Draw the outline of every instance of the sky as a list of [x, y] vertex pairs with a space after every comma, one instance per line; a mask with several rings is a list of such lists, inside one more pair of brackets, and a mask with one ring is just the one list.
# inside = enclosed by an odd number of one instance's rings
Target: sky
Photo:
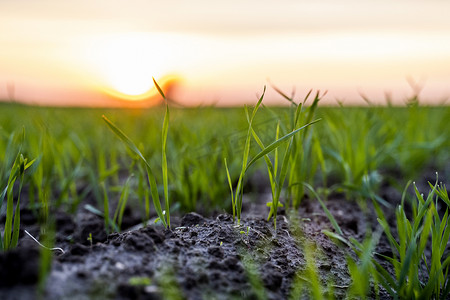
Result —
[[45, 105], [116, 106], [151, 105], [160, 100], [153, 85], [152, 76], [156, 79], [173, 100], [185, 105], [240, 105], [244, 103], [254, 103], [267, 84], [266, 103], [280, 104], [284, 101], [270, 85], [275, 85], [288, 94], [295, 90], [295, 99], [301, 99], [311, 88], [329, 91], [322, 103], [363, 104], [362, 95], [369, 97], [374, 103], [385, 103], [387, 96], [400, 105], [415, 92], [420, 92], [421, 98], [428, 103], [441, 103], [450, 96], [450, 2], [437, 0], [425, 1], [365, 1], [345, 0], [337, 1], [287, 0], [207, 1], [203, 0], [181, 1], [116, 0], [66, 1], [0, 0], [0, 98]]

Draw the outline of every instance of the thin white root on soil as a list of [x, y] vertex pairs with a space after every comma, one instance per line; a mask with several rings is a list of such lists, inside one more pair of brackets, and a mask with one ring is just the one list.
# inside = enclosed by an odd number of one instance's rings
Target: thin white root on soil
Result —
[[57, 251], [55, 250], [61, 251], [64, 255], [65, 251], [63, 249], [58, 247], [52, 248], [47, 247], [42, 244], [35, 238], [26, 230], [23, 231], [30, 237], [40, 246], [48, 250], [53, 251]]

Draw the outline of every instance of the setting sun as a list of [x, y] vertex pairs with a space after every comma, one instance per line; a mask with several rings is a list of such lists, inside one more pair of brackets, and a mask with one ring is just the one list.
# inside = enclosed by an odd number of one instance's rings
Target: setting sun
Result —
[[115, 97], [135, 101], [146, 100], [156, 95], [157, 92], [153, 85], [152, 76], [162, 85], [169, 80], [174, 78], [166, 75], [171, 71], [167, 68], [168, 53], [162, 52], [160, 46], [164, 41], [162, 36], [134, 32], [132, 33], [125, 33], [96, 37], [88, 42], [90, 46], [86, 51], [85, 56], [94, 72], [96, 76], [98, 83], [103, 91]]
[[[156, 98], [160, 99], [159, 93], [151, 80], [151, 86], [147, 90], [142, 93], [138, 94], [134, 94], [125, 92], [121, 92], [119, 88], [113, 89], [115, 88], [110, 88], [104, 87], [103, 90], [105, 93], [116, 98], [124, 100], [133, 101], [145, 101], [152, 100]], [[180, 80], [179, 76], [171, 75], [167, 75], [154, 80], [158, 81], [158, 84], [166, 95], [168, 95], [168, 91], [172, 85]]]

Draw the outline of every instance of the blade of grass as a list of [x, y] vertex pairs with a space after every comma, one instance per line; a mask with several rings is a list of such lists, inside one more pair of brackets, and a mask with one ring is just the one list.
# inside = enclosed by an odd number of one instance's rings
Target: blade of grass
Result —
[[109, 211], [109, 200], [105, 183], [103, 182], [101, 185], [101, 187], [103, 191], [103, 196], [104, 212], [104, 216], [103, 214], [104, 219], [104, 223], [105, 229], [108, 235], [110, 232]]
[[[166, 109], [163, 123], [162, 136], [162, 164], [163, 184], [164, 188], [165, 206], [167, 225], [170, 229], [170, 208], [169, 204], [168, 185], [168, 174], [167, 157], [166, 152], [169, 121], [169, 107], [167, 103], [166, 105]], [[160, 90], [159, 87], [158, 90]]]
[[236, 210], [235, 204], [234, 193], [232, 185], [232, 183], [228, 167], [226, 158], [224, 158], [224, 162], [226, 170], [229, 186], [231, 193], [232, 208], [233, 214], [233, 223], [235, 220], [235, 214], [236, 216], [235, 208]]
[[129, 195], [130, 181], [133, 176], [134, 175], [129, 176], [122, 190], [120, 198], [114, 214], [113, 221], [118, 226], [119, 230], [121, 229], [122, 221], [123, 216], [128, 199]]
[[[13, 217], [13, 186], [12, 184], [8, 186], [7, 198], [7, 202], [6, 217], [4, 233], [3, 240], [4, 249], [6, 250], [10, 249], [11, 238], [11, 234]], [[15, 182], [15, 177], [14, 180]]]
[[[277, 175], [278, 161], [278, 153], [276, 148], [275, 150], [275, 156], [274, 160], [275, 168], [273, 165], [268, 155], [264, 155], [264, 159], [268, 170], [269, 180], [271, 188], [272, 197], [273, 199], [276, 197], [277, 183], [275, 179]], [[263, 143], [257, 134], [252, 127], [252, 135], [255, 140], [261, 149], [262, 151], [265, 147]], [[268, 220], [270, 220], [274, 210], [273, 204], [271, 201], [270, 203], [266, 203], [270, 208], [269, 217], [268, 215]], [[248, 110], [245, 110], [248, 123], [249, 125], [250, 123], [250, 117], [248, 113]], [[276, 139], [278, 139], [279, 131], [279, 121], [277, 124], [276, 137]]]
[[19, 173], [20, 179], [18, 195], [17, 200], [14, 217], [14, 221], [13, 230], [10, 248], [14, 248], [17, 246], [18, 242], [20, 226], [20, 204], [21, 192], [23, 187], [24, 177], [25, 166], [27, 161], [24, 158], [22, 154], [21, 153], [20, 158]]
[[[288, 96], [273, 84], [269, 81], [270, 86], [279, 94], [293, 105], [296, 106], [298, 105], [293, 101], [293, 99], [292, 98]], [[310, 93], [312, 90], [309, 92]]]
[[404, 259], [402, 262], [402, 267], [401, 269], [399, 278], [397, 282], [398, 286], [397, 285], [397, 290], [401, 290], [404, 285], [405, 285], [406, 281], [405, 279], [410, 268], [412, 268], [411, 262], [413, 259], [414, 252], [416, 248], [416, 244], [413, 240], [409, 245]]
[[166, 107], [163, 124], [162, 135], [162, 165], [163, 185], [164, 189], [165, 207], [165, 214], [168, 228], [170, 228], [170, 208], [169, 204], [168, 185], [168, 176], [167, 157], [166, 153], [169, 122], [169, 118], [170, 118], [168, 102], [166, 97], [159, 85], [153, 77], [153, 82], [157, 89], [160, 94], [166, 103]]
[[274, 150], [282, 144], [286, 142], [288, 142], [289, 138], [296, 134], [297, 133], [301, 130], [321, 120], [322, 119], [318, 119], [305, 125], [289, 133], [275, 141], [266, 147], [253, 158], [248, 164], [245, 169], [245, 171], [260, 158]]
[[327, 208], [325, 204], [318, 194], [316, 192], [312, 186], [307, 183], [303, 183], [303, 185], [307, 187], [313, 194], [319, 202], [328, 218], [330, 221], [333, 227], [338, 234], [343, 235], [343, 233], [341, 229], [336, 220]]
[[164, 93], [160, 87], [159, 85], [153, 77], [152, 80], [153, 78], [153, 82], [159, 93], [163, 98], [165, 101], [166, 99], [166, 97]]
[[396, 250], [398, 254], [400, 250], [400, 246], [394, 238], [392, 234], [388, 223], [383, 212], [376, 201], [372, 200], [376, 213], [378, 218], [377, 219], [380, 225], [382, 226], [390, 244], [394, 256], [396, 256], [394, 249], [395, 250]]
[[315, 254], [317, 251], [317, 246], [312, 243], [306, 243], [304, 250], [306, 263], [305, 276], [309, 279], [309, 283], [310, 293], [311, 299], [323, 299], [322, 292], [323, 288], [320, 282], [319, 272], [316, 265], [316, 259]]
[[349, 247], [351, 247], [351, 244], [343, 237], [339, 234], [326, 230], [322, 230], [321, 232], [326, 235], [332, 239], [334, 239], [339, 241], [343, 243]]
[[440, 251], [441, 255], [444, 255], [445, 249], [447, 248], [447, 244], [450, 238], [450, 225], [449, 221], [450, 219], [448, 214], [448, 210], [446, 210], [446, 212], [443, 218], [444, 223], [443, 223], [440, 236], [442, 236]]
[[19, 161], [20, 153], [17, 155], [10, 173], [10, 177], [8, 181], [7, 193], [7, 200], [6, 217], [4, 231], [3, 242], [4, 250], [7, 250], [11, 248], [11, 237], [13, 221], [14, 206], [13, 205], [13, 187], [18, 175], [17, 174], [19, 171], [19, 165], [18, 167]]
[[237, 187], [235, 193], [236, 210], [238, 225], [240, 221], [242, 206], [242, 196], [243, 190], [242, 186], [244, 177], [247, 170], [247, 165], [250, 149], [250, 144], [252, 133], [251, 135], [252, 129], [252, 123], [257, 111], [261, 104], [266, 90], [265, 86], [262, 94], [252, 112], [251, 118], [250, 118], [244, 150], [241, 172], [238, 181]]
[[[273, 177], [276, 178], [278, 169], [278, 159], [279, 155], [278, 154], [278, 148], [275, 149], [274, 158]], [[277, 122], [276, 133], [275, 140], [277, 140], [279, 139], [280, 131], [280, 121]], [[264, 149], [264, 146], [260, 148]]]
[[155, 177], [149, 164], [137, 147], [124, 133], [105, 116], [103, 115], [103, 119], [111, 130], [118, 136], [121, 141], [141, 159], [144, 163], [146, 167], [148, 178], [149, 183], [151, 190], [151, 194], [154, 206], [157, 214], [159, 218], [165, 227], [167, 227], [167, 225], [161, 206]]
[[272, 204], [273, 212], [274, 228], [276, 232], [276, 225], [277, 213], [279, 205], [279, 199], [280, 197], [283, 184], [287, 175], [289, 161], [290, 159], [290, 154], [292, 149], [293, 139], [294, 137], [292, 136], [289, 142], [286, 150], [284, 156], [277, 184], [277, 189], [275, 198], [273, 200], [273, 206]]

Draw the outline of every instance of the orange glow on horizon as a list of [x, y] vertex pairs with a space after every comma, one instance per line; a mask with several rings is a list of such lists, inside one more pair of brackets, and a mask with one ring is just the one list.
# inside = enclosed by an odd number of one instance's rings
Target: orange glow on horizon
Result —
[[[161, 100], [161, 96], [154, 85], [145, 92], [141, 94], [134, 95], [125, 93], [108, 87], [103, 87], [102, 90], [103, 92], [112, 97], [117, 99], [135, 102], [143, 101], [152, 102], [156, 102]], [[182, 77], [174, 75], [167, 75], [156, 80], [158, 84], [167, 97], [170, 97], [171, 90], [173, 86], [180, 82]], [[153, 81], [150, 80], [151, 84], [153, 85]]]

